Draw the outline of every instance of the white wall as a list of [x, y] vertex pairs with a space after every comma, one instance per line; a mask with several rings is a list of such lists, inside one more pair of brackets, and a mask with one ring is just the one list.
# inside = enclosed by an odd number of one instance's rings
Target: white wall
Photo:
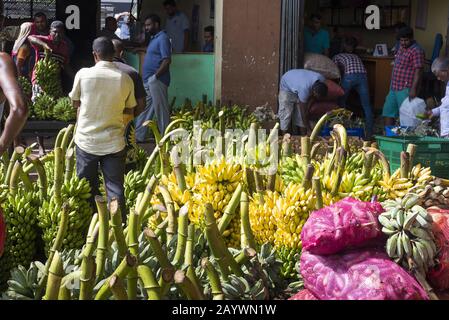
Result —
[[[192, 23], [192, 14], [194, 5], [200, 5], [199, 37], [199, 43], [194, 43], [191, 49], [199, 51], [204, 43], [203, 38], [203, 29], [207, 26], [214, 25], [214, 19], [210, 19], [210, 0], [177, 0], [179, 10], [185, 13]], [[144, 1], [142, 7], [141, 14], [143, 18], [148, 15], [153, 13], [157, 14], [161, 17], [163, 26], [165, 25], [166, 15], [165, 11], [163, 7], [163, 0], [157, 0], [155, 1]]]

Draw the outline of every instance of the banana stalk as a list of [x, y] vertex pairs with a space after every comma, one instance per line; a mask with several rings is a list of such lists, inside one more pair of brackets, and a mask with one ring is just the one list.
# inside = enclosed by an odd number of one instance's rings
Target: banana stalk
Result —
[[112, 276], [115, 276], [122, 280], [128, 275], [131, 270], [137, 266], [137, 257], [128, 253], [125, 257], [109, 279], [105, 281], [105, 282], [99, 290], [95, 296], [95, 300], [104, 300], [108, 299], [111, 295], [111, 293], [109, 285], [109, 281]]
[[[8, 152], [4, 152], [2, 156], [3, 169], [3, 173], [4, 177], [6, 177], [10, 159], [9, 157], [9, 153]], [[3, 182], [6, 183], [6, 181]]]
[[152, 166], [153, 166], [155, 160], [160, 152], [160, 150], [158, 146], [157, 145], [148, 159], [142, 173], [143, 178], [146, 180], [149, 178]]
[[348, 138], [346, 129], [341, 125], [340, 124], [336, 124], [333, 129], [339, 137], [341, 145], [341, 148], [342, 146], [347, 153], [349, 150]]
[[93, 291], [95, 283], [95, 259], [91, 256], [83, 256], [81, 267], [80, 287], [80, 291], [79, 300], [91, 300], [93, 296]]
[[175, 163], [174, 168], [174, 172], [176, 179], [178, 187], [183, 194], [186, 189], [187, 189], [187, 186], [185, 178], [185, 172], [184, 167], [181, 161], [177, 152], [173, 152], [173, 162]]
[[316, 197], [316, 209], [319, 210], [323, 208], [324, 208], [322, 190], [321, 181], [319, 177], [313, 177], [312, 182]]
[[55, 157], [54, 178], [54, 195], [55, 201], [57, 204], [61, 204], [62, 200], [61, 190], [63, 182], [63, 175], [64, 165], [63, 152], [62, 148], [58, 147], [54, 149]]
[[263, 201], [263, 197], [262, 196], [264, 191], [263, 182], [263, 178], [257, 169], [255, 169], [254, 172], [254, 178], [256, 190], [259, 195], [261, 195], [260, 200]]
[[178, 125], [186, 124], [190, 123], [187, 120], [183, 119], [178, 119], [176, 120], [171, 122], [167, 127], [164, 133], [164, 135], [167, 135], [175, 129]]
[[383, 153], [376, 149], [372, 148], [363, 148], [363, 151], [367, 153], [367, 155], [371, 155], [372, 154], [377, 157], [380, 161], [382, 165], [383, 169], [384, 176], [384, 180], [389, 180], [391, 176], [390, 166], [388, 161]]
[[70, 291], [67, 287], [65, 283], [64, 279], [63, 277], [61, 287], [59, 288], [58, 299], [56, 300], [66, 301], [70, 301], [71, 299], [71, 295]]
[[[13, 153], [10, 159], [9, 160], [9, 164], [6, 172], [4, 184], [6, 185], [10, 185], [10, 181], [13, 169], [16, 163], [22, 156], [24, 154], [25, 150], [24, 148], [19, 146], [15, 148]], [[6, 162], [5, 165], [6, 167]]]
[[142, 219], [146, 218], [144, 216], [149, 207], [151, 198], [153, 195], [155, 190], [158, 183], [158, 178], [154, 175], [150, 180], [142, 197], [138, 203], [137, 206], [137, 214], [139, 217], [139, 226], [142, 222]]
[[411, 144], [409, 144], [407, 148], [407, 153], [409, 154], [410, 158], [410, 170], [409, 174], [410, 174], [412, 169], [413, 169], [414, 162], [417, 150], [417, 145]]
[[67, 183], [71, 180], [71, 179], [73, 175], [73, 171], [75, 163], [75, 154], [74, 149], [68, 149], [66, 153], [65, 172], [64, 179], [66, 184]]
[[252, 195], [256, 192], [256, 183], [253, 170], [249, 167], [247, 167], [245, 168], [246, 174], [246, 181], [249, 194]]
[[193, 254], [195, 239], [195, 226], [192, 224], [188, 226], [188, 231], [186, 248], [185, 252], [184, 265], [187, 266], [187, 272], [186, 274], [187, 276], [197, 289], [199, 291], [204, 293], [204, 289], [203, 289], [199, 280], [196, 274], [194, 264], [193, 258]]
[[304, 161], [305, 165], [309, 165], [310, 164], [311, 156], [311, 141], [309, 137], [301, 137], [301, 157]]
[[337, 174], [337, 178], [334, 186], [333, 187], [331, 192], [332, 196], [336, 196], [337, 195], [345, 168], [346, 159], [347, 155], [347, 151], [343, 148], [340, 148], [338, 152], [338, 161]]
[[68, 146], [71, 140], [74, 130], [75, 126], [72, 124], [70, 124], [67, 128], [61, 141], [61, 147], [64, 153], [65, 152], [66, 152]]
[[316, 155], [317, 156], [319, 149], [320, 151], [321, 145], [320, 143], [315, 143], [317, 144], [314, 144], [312, 148], [310, 153], [310, 157], [311, 159], [315, 159]]
[[[166, 175], [168, 173], [167, 171], [168, 161], [166, 158], [166, 150], [164, 145], [160, 146], [160, 151], [159, 153], [161, 165], [160, 172], [162, 175]], [[156, 141], [156, 145], [160, 145], [162, 138], [162, 137], [157, 126], [157, 123], [154, 121], [148, 121], [148, 126], [152, 131]]]
[[148, 297], [148, 300], [161, 300], [160, 287], [151, 269], [147, 266], [143, 265], [139, 265], [137, 268], [138, 275], [142, 282], [145, 290]]
[[99, 230], [100, 226], [98, 220], [98, 214], [94, 214], [91, 221], [88, 232], [86, 241], [86, 245], [83, 251], [82, 255], [86, 257], [90, 257], [92, 256], [96, 246], [96, 242], [98, 238]]
[[167, 243], [169, 243], [173, 238], [175, 234], [177, 227], [177, 222], [175, 209], [173, 200], [169, 192], [165, 187], [159, 185], [159, 189], [164, 201], [165, 205], [167, 209], [168, 219], [168, 225], [166, 230], [167, 234]]
[[67, 130], [67, 128], [65, 128], [61, 130], [58, 134], [56, 139], [54, 148], [56, 149], [57, 148], [61, 148], [62, 142], [62, 141]]
[[402, 152], [401, 155], [401, 163], [400, 167], [401, 177], [402, 179], [406, 179], [409, 178], [409, 174], [411, 169], [410, 160], [410, 155], [406, 152]]
[[104, 271], [106, 255], [107, 245], [108, 247], [109, 223], [109, 216], [105, 197], [97, 196], [96, 195], [95, 200], [97, 207], [98, 212], [99, 228], [99, 232], [97, 248], [96, 255], [96, 279], [102, 279]]
[[344, 115], [349, 117], [353, 114], [345, 109], [337, 109], [329, 112], [324, 115], [317, 123], [310, 137], [310, 140], [312, 144], [316, 141], [318, 137], [321, 132], [323, 127], [328, 121], [330, 119], [340, 114], [344, 114]]
[[242, 185], [240, 184], [239, 184], [234, 193], [229, 203], [225, 209], [224, 213], [221, 219], [220, 220], [218, 227], [220, 234], [222, 234], [225, 232], [235, 215], [236, 210], [239, 205], [243, 189]]
[[311, 188], [312, 186], [312, 180], [315, 170], [314, 166], [310, 164], [308, 165], [307, 166], [306, 173], [304, 176], [304, 180], [301, 186], [307, 190]]
[[225, 296], [223, 292], [223, 291], [219, 274], [208, 258], [205, 258], [201, 261], [201, 265], [204, 271], [205, 269], [211, 286], [211, 291], [213, 298], [213, 300], [225, 300]]
[[249, 248], [244, 248], [241, 253], [236, 256], [235, 259], [237, 263], [241, 266], [242, 266], [248, 263], [250, 260], [256, 256], [257, 256], [257, 252], [255, 249]]
[[113, 275], [108, 281], [110, 291], [111, 291], [115, 299], [121, 301], [128, 300], [128, 295], [122, 280], [115, 275]]
[[226, 279], [229, 274], [228, 266], [236, 276], [242, 277], [243, 275], [241, 268], [235, 260], [229, 251], [219, 231], [212, 207], [210, 204], [206, 204], [205, 209], [205, 234], [213, 255], [219, 264], [221, 270], [223, 275]]
[[34, 167], [37, 173], [38, 177], [40, 196], [40, 200], [43, 201], [47, 198], [47, 195], [48, 181], [44, 166], [37, 156], [32, 155], [28, 157], [28, 161], [30, 161]]
[[64, 273], [63, 266], [63, 262], [58, 252], [56, 251], [51, 262], [49, 269], [48, 279], [45, 294], [42, 300], [58, 300], [59, 291]]
[[18, 160], [15, 164], [13, 169], [12, 172], [9, 184], [9, 191], [12, 196], [15, 196], [17, 193], [18, 189], [19, 179], [21, 175], [22, 170], [22, 166], [20, 162]]
[[123, 227], [122, 216], [119, 203], [117, 199], [113, 199], [110, 204], [111, 226], [118, 249], [120, 260], [126, 255], [127, 250], [127, 246], [124, 234]]
[[188, 210], [187, 206], [183, 206], [179, 211], [178, 224], [178, 234], [176, 251], [172, 265], [176, 267], [180, 267], [182, 265], [185, 253], [187, 241], [189, 221], [188, 216]]
[[[138, 231], [139, 227], [138, 220], [139, 222], [139, 217], [134, 210], [130, 214], [129, 219], [128, 248], [130, 253], [138, 258], [139, 250]], [[137, 294], [137, 284], [138, 280], [137, 271], [135, 268], [132, 268], [129, 273], [127, 278], [128, 296], [129, 300], [136, 300]]]
[[251, 227], [249, 213], [249, 200], [248, 195], [245, 191], [241, 193], [240, 204], [241, 226], [241, 245], [242, 249], [249, 247], [252, 248], [256, 248], [256, 244], [253, 233]]
[[369, 178], [371, 174], [372, 168], [373, 167], [374, 155], [365, 153], [364, 159], [364, 163], [363, 172], [364, 178]]
[[179, 270], [175, 273], [174, 277], [174, 281], [177, 286], [179, 286], [189, 300], [193, 300], [196, 301], [201, 300], [205, 300], [203, 293], [199, 291], [186, 275], [187, 274], [183, 271]]
[[291, 136], [290, 134], [286, 134], [283, 138], [281, 150], [281, 156], [284, 157], [289, 157], [292, 155]]

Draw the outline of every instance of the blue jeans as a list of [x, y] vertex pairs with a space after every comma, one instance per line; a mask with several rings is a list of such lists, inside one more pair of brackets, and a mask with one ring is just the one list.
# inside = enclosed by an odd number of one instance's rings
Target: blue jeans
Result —
[[367, 74], [346, 74], [343, 78], [342, 83], [342, 87], [345, 92], [344, 96], [339, 101], [341, 107], [346, 107], [346, 102], [349, 95], [352, 90], [355, 90], [359, 95], [364, 112], [365, 116], [366, 124], [366, 137], [369, 138], [373, 135], [374, 119], [373, 113], [370, 101], [370, 97], [369, 92]]

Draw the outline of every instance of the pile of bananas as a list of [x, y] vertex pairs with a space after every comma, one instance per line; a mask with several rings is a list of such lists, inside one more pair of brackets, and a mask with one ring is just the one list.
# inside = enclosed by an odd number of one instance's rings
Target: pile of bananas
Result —
[[37, 96], [36, 97], [33, 104], [31, 112], [32, 116], [38, 120], [49, 120], [53, 119], [54, 113], [54, 107], [56, 103], [56, 102], [53, 97], [46, 93], [42, 93]]
[[249, 129], [252, 123], [257, 123], [257, 119], [254, 115], [249, 113], [247, 107], [238, 106], [236, 105], [231, 107], [225, 106], [214, 106], [206, 105], [203, 103], [198, 103], [194, 108], [188, 103], [182, 106], [179, 111], [172, 116], [172, 121], [182, 120], [186, 121], [186, 124], [182, 126], [187, 130], [192, 131], [194, 122], [201, 121], [201, 125], [202, 129], [220, 129], [220, 122], [222, 121], [223, 126], [227, 129], [240, 129], [245, 130]]
[[38, 230], [37, 225], [37, 220], [38, 210], [40, 203], [39, 198], [37, 193], [33, 191], [27, 191], [20, 187], [15, 195], [10, 194], [6, 201], [2, 202], [2, 207], [7, 227], [7, 236], [4, 254], [0, 259], [0, 286], [4, 285], [9, 276], [9, 271], [14, 268], [20, 265], [27, 266], [32, 262], [35, 256], [37, 248], [36, 243]]
[[28, 78], [21, 76], [18, 79], [19, 86], [22, 90], [23, 94], [27, 97], [31, 97], [32, 93], [32, 86], [30, 81]]
[[421, 168], [421, 166], [417, 166], [412, 169], [412, 173], [410, 177], [402, 177], [400, 168], [390, 177], [386, 177], [378, 183], [386, 194], [387, 199], [394, 199], [401, 198], [408, 194], [411, 191], [418, 193], [422, 192], [426, 186], [432, 179], [431, 172], [431, 168]]
[[76, 110], [73, 106], [70, 98], [66, 97], [57, 100], [53, 108], [53, 113], [54, 119], [61, 121], [68, 122], [76, 120]]
[[443, 186], [438, 183], [438, 178], [437, 180], [432, 181], [425, 187], [424, 191], [419, 194], [420, 197], [423, 203], [423, 207], [427, 209], [435, 206], [442, 209], [449, 209], [449, 188]]
[[140, 193], [145, 191], [145, 188], [148, 182], [144, 178], [140, 171], [130, 171], [125, 177], [124, 190], [126, 202], [126, 206], [128, 211], [136, 205], [137, 198]]
[[414, 194], [407, 194], [404, 198], [396, 200], [388, 200], [382, 204], [387, 211], [383, 214], [379, 216], [379, 221], [383, 227], [382, 231], [389, 237], [386, 247], [387, 254], [398, 263], [403, 265], [407, 269], [414, 269], [422, 270], [425, 274], [429, 268], [434, 266], [437, 249], [434, 236], [432, 232], [432, 225], [433, 221], [431, 216], [425, 209], [418, 205], [420, 200], [418, 195]]
[[53, 194], [50, 194], [50, 199], [43, 202], [39, 212], [38, 221], [43, 233], [43, 238], [45, 246], [45, 252], [48, 252], [56, 236], [61, 215], [62, 209], [61, 203], [63, 202], [68, 204], [69, 220], [69, 225], [67, 234], [63, 241], [63, 249], [76, 249], [81, 248], [85, 241], [88, 227], [93, 214], [92, 209], [89, 202], [91, 189], [89, 183], [84, 179], [79, 179], [75, 174], [71, 179], [63, 184], [61, 191], [62, 202], [57, 204]]
[[41, 87], [42, 91], [55, 99], [60, 98], [63, 94], [61, 84], [61, 68], [58, 62], [52, 58], [51, 58], [50, 54], [46, 54], [45, 58], [38, 61], [35, 67], [36, 83]]

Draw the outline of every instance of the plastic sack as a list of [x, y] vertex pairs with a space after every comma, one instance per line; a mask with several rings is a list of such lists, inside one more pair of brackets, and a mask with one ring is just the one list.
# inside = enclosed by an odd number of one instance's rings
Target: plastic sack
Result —
[[319, 119], [328, 112], [339, 108], [339, 107], [337, 102], [327, 101], [319, 101], [312, 104], [309, 111], [309, 119], [312, 120], [317, 120]]
[[301, 234], [301, 238], [303, 249], [315, 254], [324, 255], [329, 255], [336, 254], [346, 249], [363, 246], [384, 238], [382, 231], [382, 227], [378, 221], [379, 215], [385, 212], [380, 203], [372, 203], [362, 202], [349, 197], [335, 204], [314, 212], [310, 216], [303, 228]]
[[6, 225], [1, 208], [0, 209], [0, 257], [2, 256], [6, 239]]
[[411, 101], [407, 98], [402, 104], [400, 108], [400, 122], [401, 126], [415, 128], [421, 124], [422, 120], [417, 118], [417, 115], [425, 113], [427, 107], [425, 101], [419, 98], [416, 98]]
[[314, 296], [313, 293], [306, 289], [301, 291], [294, 296], [289, 299], [290, 300], [298, 300], [307, 301], [320, 300]]
[[390, 260], [386, 253], [381, 249], [370, 249], [368, 250], [355, 250], [342, 255], [326, 256], [318, 256], [304, 251], [301, 257], [301, 273], [303, 277], [305, 286], [310, 291], [320, 300], [429, 300], [427, 294], [415, 279], [397, 264]]
[[439, 250], [438, 261], [439, 262], [436, 268], [432, 269], [427, 275], [430, 282], [435, 289], [443, 291], [449, 289], [449, 210], [443, 210], [436, 208], [430, 208], [428, 211], [431, 215], [434, 221], [433, 226], [433, 232], [436, 238], [436, 243]]
[[323, 76], [328, 79], [333, 79], [333, 80], [341, 78], [341, 74], [339, 69], [337, 65], [329, 58], [323, 55], [311, 53], [306, 53], [304, 57], [304, 69], [311, 70], [319, 73]]

